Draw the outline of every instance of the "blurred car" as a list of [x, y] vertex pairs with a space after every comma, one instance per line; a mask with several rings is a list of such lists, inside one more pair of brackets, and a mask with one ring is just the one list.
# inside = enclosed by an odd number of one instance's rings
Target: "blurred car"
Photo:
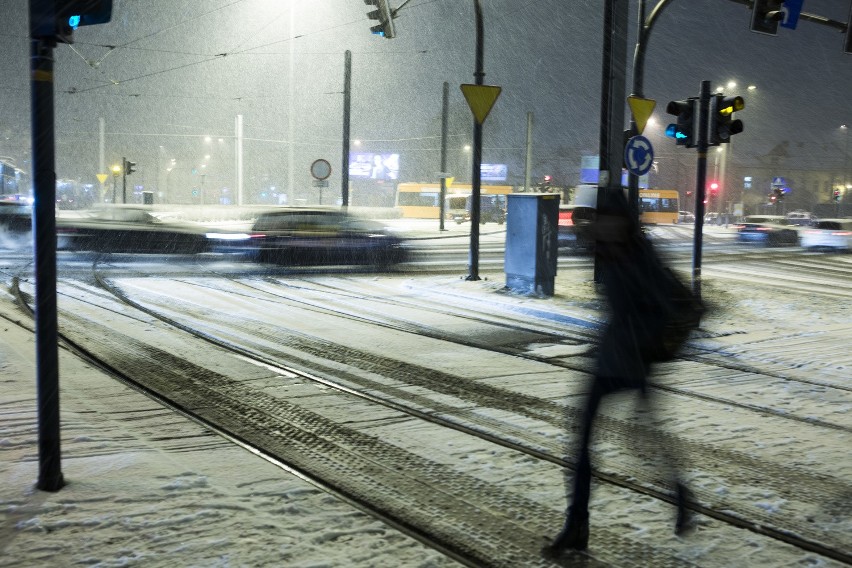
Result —
[[4, 229], [12, 232], [27, 232], [31, 230], [32, 220], [32, 204], [27, 200], [10, 197], [0, 199], [0, 229]]
[[789, 212], [786, 216], [790, 224], [800, 226], [809, 226], [814, 225], [817, 221], [817, 217], [809, 212], [796, 210], [798, 211]]
[[126, 252], [190, 254], [207, 251], [207, 241], [203, 230], [198, 225], [165, 219], [166, 213], [153, 211], [150, 207], [138, 206], [112, 206], [82, 212], [82, 216], [64, 217], [57, 217], [57, 248], [64, 250], [110, 252]]
[[595, 218], [596, 208], [578, 205], [560, 206], [558, 213], [558, 234], [557, 239], [559, 248], [575, 248], [579, 250], [587, 250], [592, 246], [593, 242], [589, 229]]
[[678, 216], [677, 223], [695, 223], [695, 218], [694, 214], [687, 211], [679, 211]]
[[807, 248], [820, 248], [829, 249], [852, 250], [852, 219], [824, 219], [817, 221], [815, 225], [804, 230], [801, 235], [801, 246]]
[[789, 222], [785, 216], [777, 215], [753, 215], [744, 217], [743, 222], [734, 227], [737, 231], [737, 239], [741, 242], [760, 243], [770, 246], [780, 246], [784, 245], [793, 246], [797, 245], [799, 241], [799, 235], [797, 229]]
[[208, 233], [208, 238], [218, 241], [213, 250], [226, 250], [230, 252], [241, 252], [260, 262], [300, 265], [326, 265], [363, 264], [384, 266], [406, 261], [407, 253], [403, 239], [377, 222], [359, 217], [338, 209], [304, 208], [283, 208], [261, 213], [252, 225], [251, 230], [240, 239], [232, 235]]
[[706, 213], [704, 219], [704, 224], [709, 225], [720, 225], [724, 223], [724, 220], [722, 214], [715, 212]]

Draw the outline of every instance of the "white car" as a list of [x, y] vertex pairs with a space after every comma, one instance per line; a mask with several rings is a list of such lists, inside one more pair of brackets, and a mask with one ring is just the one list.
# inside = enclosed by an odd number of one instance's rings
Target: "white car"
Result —
[[826, 248], [848, 250], [852, 250], [852, 219], [821, 219], [814, 226], [806, 229], [801, 232], [801, 246], [805, 248]]
[[800, 226], [810, 226], [815, 224], [818, 220], [816, 216], [809, 212], [798, 210], [787, 213], [787, 218], [790, 224]]
[[678, 211], [678, 223], [695, 223], [695, 218], [694, 214], [687, 211]]

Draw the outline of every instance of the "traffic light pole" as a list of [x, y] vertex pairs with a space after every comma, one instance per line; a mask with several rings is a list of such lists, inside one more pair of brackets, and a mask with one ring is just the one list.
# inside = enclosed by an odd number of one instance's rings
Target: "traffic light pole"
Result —
[[696, 170], [696, 189], [695, 222], [693, 250], [692, 279], [693, 292], [697, 298], [701, 299], [701, 268], [703, 237], [703, 221], [705, 212], [706, 182], [708, 139], [708, 122], [710, 95], [710, 81], [702, 81], [699, 94], [698, 133], [697, 147], [698, 155]]
[[[480, 212], [482, 143], [482, 125], [480, 121], [475, 119], [474, 122], [472, 187], [471, 204], [471, 223], [469, 265], [469, 273], [466, 280], [471, 281], [481, 280], [478, 273], [479, 263]], [[476, 23], [476, 64], [474, 76], [476, 85], [484, 85], [484, 31], [481, 0], [474, 0]]]
[[122, 203], [125, 204], [127, 203], [126, 198], [126, 189], [127, 167], [127, 161], [126, 157], [122, 157], [122, 179], [123, 177]]
[[[32, 151], [34, 194], [33, 230], [35, 267], [35, 309], [39, 472], [37, 488], [44, 491], [56, 492], [65, 485], [61, 468], [57, 301], [56, 288], [57, 269], [55, 208], [56, 204], [55, 141], [54, 136], [55, 118], [53, 77], [54, 73], [53, 51], [56, 42], [43, 38], [32, 38], [31, 43], [31, 87]], [[40, 3], [32, 0], [30, 4], [31, 22], [37, 20], [33, 16]]]
[[[671, 0], [660, 0], [646, 21], [645, 16], [645, 0], [639, 0], [639, 5], [637, 39], [634, 53], [632, 82], [632, 96], [643, 98], [644, 87], [644, 66], [647, 43], [656, 19]], [[638, 187], [639, 177], [633, 173], [628, 174], [628, 200], [632, 213], [637, 220], [640, 216]], [[631, 115], [629, 127], [629, 132], [631, 136], [639, 134], [635, 118]]]

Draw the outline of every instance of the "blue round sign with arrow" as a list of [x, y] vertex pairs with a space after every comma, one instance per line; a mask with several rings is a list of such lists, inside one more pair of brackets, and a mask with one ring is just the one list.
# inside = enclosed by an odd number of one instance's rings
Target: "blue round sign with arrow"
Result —
[[625, 147], [625, 154], [624, 158], [628, 171], [633, 174], [639, 176], [647, 174], [650, 170], [652, 166], [654, 157], [653, 148], [649, 140], [645, 136], [638, 135], [629, 139]]

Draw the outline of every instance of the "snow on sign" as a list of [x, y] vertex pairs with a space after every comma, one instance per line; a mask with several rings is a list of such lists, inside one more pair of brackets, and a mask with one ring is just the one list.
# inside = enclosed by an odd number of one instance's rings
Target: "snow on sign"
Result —
[[648, 173], [653, 163], [653, 149], [649, 140], [645, 136], [638, 135], [629, 139], [626, 145], [624, 158], [628, 171], [634, 175], [641, 176]]

